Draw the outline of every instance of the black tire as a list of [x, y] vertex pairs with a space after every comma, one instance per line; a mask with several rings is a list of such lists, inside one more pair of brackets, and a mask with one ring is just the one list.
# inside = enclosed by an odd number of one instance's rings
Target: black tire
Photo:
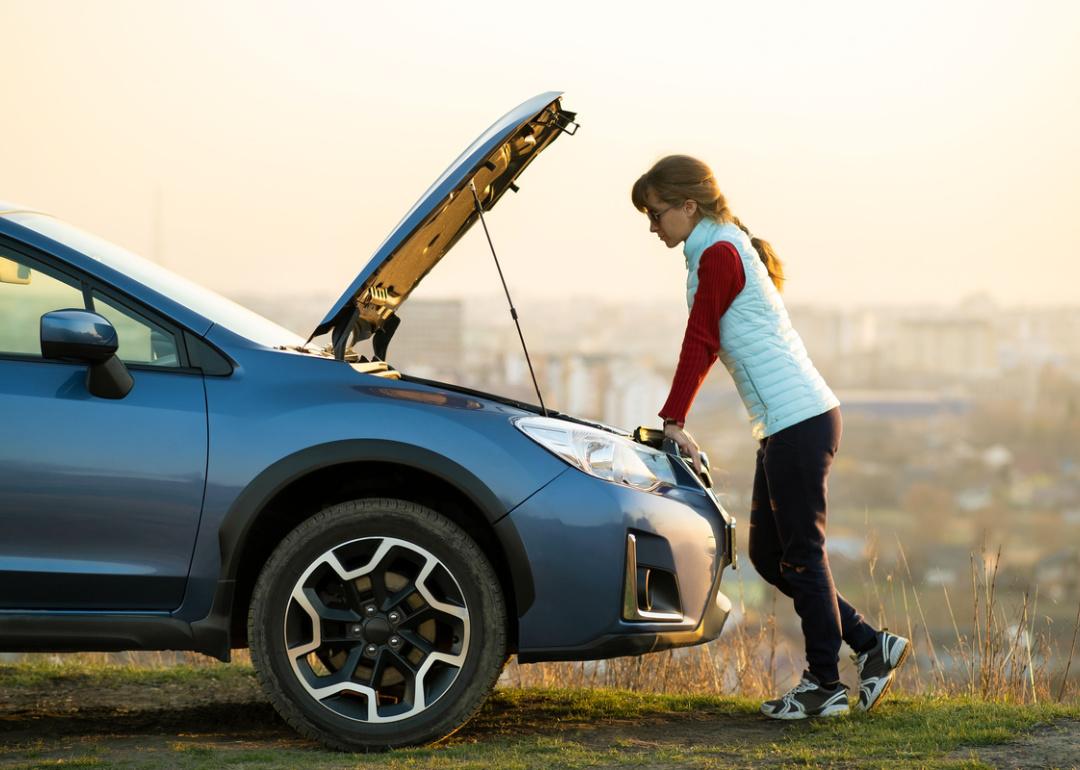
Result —
[[[248, 620], [250, 651], [261, 684], [281, 716], [300, 733], [339, 751], [367, 751], [433, 742], [448, 736], [475, 714], [490, 693], [507, 658], [507, 622], [505, 605], [496, 574], [480, 548], [459, 526], [429, 508], [404, 500], [379, 498], [348, 501], [328, 507], [301, 524], [280, 543], [263, 568], [254, 589]], [[358, 680], [380, 695], [373, 699], [353, 689]], [[341, 578], [371, 567], [368, 594], [362, 587], [366, 576]], [[326, 695], [323, 681], [347, 691]], [[437, 681], [434, 698], [427, 692], [428, 676]], [[376, 705], [376, 719], [371, 721], [371, 702], [382, 704], [386, 698], [392, 705]], [[396, 611], [401, 626], [388, 626]], [[380, 648], [369, 660], [371, 645]], [[419, 570], [408, 583], [409, 570]], [[296, 652], [320, 644], [309, 653]]]

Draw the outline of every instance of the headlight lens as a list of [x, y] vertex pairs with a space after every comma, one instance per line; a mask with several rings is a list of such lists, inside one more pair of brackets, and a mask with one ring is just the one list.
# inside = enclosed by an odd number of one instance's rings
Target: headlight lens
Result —
[[621, 484], [645, 491], [652, 491], [662, 484], [676, 486], [676, 480], [667, 454], [618, 435], [559, 419], [529, 416], [515, 419], [513, 423], [529, 437], [570, 464], [589, 474], [608, 481]]

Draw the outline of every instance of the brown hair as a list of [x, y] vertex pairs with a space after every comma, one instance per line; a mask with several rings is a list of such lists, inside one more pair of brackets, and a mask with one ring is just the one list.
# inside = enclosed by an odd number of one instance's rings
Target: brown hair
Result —
[[660, 159], [634, 183], [631, 194], [633, 206], [644, 213], [649, 209], [645, 201], [646, 191], [651, 189], [658, 198], [668, 204], [678, 205], [687, 200], [695, 200], [702, 215], [723, 223], [732, 222], [748, 235], [776, 288], [782, 290], [784, 279], [783, 265], [767, 241], [752, 236], [747, 228], [732, 214], [711, 170], [704, 162], [687, 155], [671, 155]]

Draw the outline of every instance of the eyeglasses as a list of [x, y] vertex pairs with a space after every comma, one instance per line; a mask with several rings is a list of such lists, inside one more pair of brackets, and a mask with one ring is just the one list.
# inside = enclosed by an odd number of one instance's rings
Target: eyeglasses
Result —
[[655, 211], [651, 209], [646, 209], [646, 213], [649, 219], [655, 224], [659, 224], [663, 214], [679, 206], [680, 204], [672, 205], [661, 211]]

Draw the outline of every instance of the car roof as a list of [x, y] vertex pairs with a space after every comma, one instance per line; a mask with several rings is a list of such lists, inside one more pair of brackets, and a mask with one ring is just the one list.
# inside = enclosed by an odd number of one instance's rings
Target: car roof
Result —
[[0, 216], [3, 216], [9, 213], [30, 211], [33, 209], [10, 202], [0, 200]]

